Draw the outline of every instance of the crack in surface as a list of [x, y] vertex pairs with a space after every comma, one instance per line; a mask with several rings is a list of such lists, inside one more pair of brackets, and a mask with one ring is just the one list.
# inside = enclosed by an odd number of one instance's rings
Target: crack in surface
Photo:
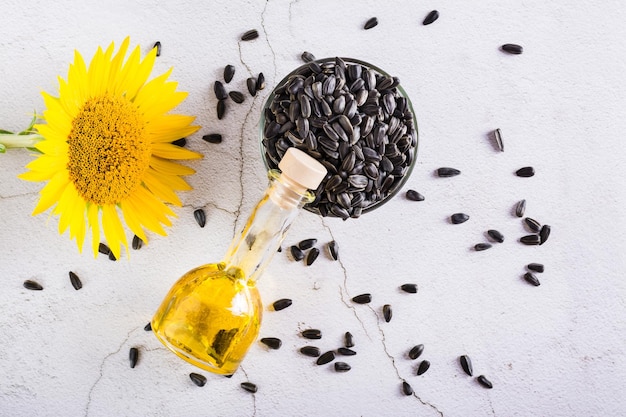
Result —
[[265, 15], [269, 1], [270, 0], [266, 0], [266, 3], [264, 8], [261, 14], [261, 27], [263, 28], [263, 32], [265, 35], [265, 39], [268, 46], [272, 54], [273, 66], [273, 79], [276, 80], [277, 72], [276, 58], [276, 54], [269, 40], [268, 33], [265, 26]]
[[[253, 412], [252, 417], [256, 416], [257, 412], [256, 403], [256, 394], [251, 392], [253, 404]], [[244, 366], [240, 366], [240, 368], [246, 379], [246, 381], [250, 381], [247, 373], [243, 367]]]
[[30, 196], [34, 195], [39, 194], [39, 191], [33, 191], [31, 192], [24, 193], [20, 194], [4, 195], [1, 195], [0, 193], [0, 200], [7, 200], [24, 197]]

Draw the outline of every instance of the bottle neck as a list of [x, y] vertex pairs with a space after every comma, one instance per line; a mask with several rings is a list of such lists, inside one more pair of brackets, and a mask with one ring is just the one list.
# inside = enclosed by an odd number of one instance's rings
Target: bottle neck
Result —
[[279, 248], [289, 228], [304, 205], [312, 200], [313, 196], [309, 191], [285, 176], [281, 176], [277, 171], [269, 171], [270, 183], [262, 199], [257, 203], [242, 230], [235, 236], [225, 257], [226, 268], [238, 267], [250, 286], [254, 284]]

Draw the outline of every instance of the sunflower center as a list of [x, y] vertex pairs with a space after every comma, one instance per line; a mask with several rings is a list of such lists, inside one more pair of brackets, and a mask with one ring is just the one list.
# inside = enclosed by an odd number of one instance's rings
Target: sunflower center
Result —
[[74, 184], [78, 192], [85, 200], [99, 205], [120, 203], [141, 183], [143, 175], [149, 164], [151, 153], [151, 147], [145, 133], [145, 123], [137, 107], [125, 98], [105, 95], [88, 99], [72, 122], [72, 128], [68, 138], [68, 162], [69, 178]]

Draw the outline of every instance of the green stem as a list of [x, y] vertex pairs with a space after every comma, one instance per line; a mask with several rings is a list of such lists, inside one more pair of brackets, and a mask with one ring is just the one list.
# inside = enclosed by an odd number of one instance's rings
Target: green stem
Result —
[[12, 134], [2, 133], [0, 136], [0, 148], [20, 148], [18, 147], [27, 148], [33, 148], [37, 143], [43, 139], [42, 135], [36, 133], [26, 134]]

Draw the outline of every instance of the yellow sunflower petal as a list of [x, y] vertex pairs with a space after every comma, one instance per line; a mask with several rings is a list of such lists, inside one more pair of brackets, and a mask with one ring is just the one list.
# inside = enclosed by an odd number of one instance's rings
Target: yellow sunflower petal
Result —
[[109, 247], [117, 259], [120, 259], [121, 250], [121, 246], [128, 247], [127, 242], [123, 227], [120, 221], [115, 205], [104, 205], [102, 208], [102, 226], [105, 237]]
[[180, 200], [173, 190], [163, 183], [156, 174], [154, 170], [148, 169], [144, 176], [144, 182], [147, 187], [151, 192], [164, 201], [173, 204], [177, 206], [183, 206]]
[[155, 169], [155, 170], [164, 174], [175, 175], [191, 175], [195, 173], [195, 170], [189, 167], [154, 156], [152, 156], [150, 160], [150, 166]]
[[50, 179], [59, 171], [63, 169], [67, 163], [67, 157], [63, 155], [59, 157], [46, 155], [41, 155], [36, 159], [27, 164], [26, 168], [30, 169], [30, 171], [21, 175], [20, 178], [29, 180], [30, 181], [42, 181]]
[[97, 205], [93, 204], [87, 204], [87, 217], [89, 226], [92, 232], [92, 246], [94, 257], [98, 255], [99, 246], [100, 242], [100, 234], [99, 213], [99, 209]]
[[183, 137], [188, 136], [196, 132], [199, 128], [199, 126], [190, 125], [194, 122], [195, 117], [175, 114], [169, 114], [154, 118], [148, 128], [148, 132], [151, 142], [155, 143], [160, 142], [172, 142]]
[[139, 237], [142, 241], [147, 243], [148, 240], [142, 227], [140, 218], [141, 214], [140, 212], [136, 212], [131, 204], [130, 205], [128, 200], [127, 200], [120, 204], [120, 206], [126, 223], [133, 233]]
[[40, 192], [41, 197], [32, 214], [33, 215], [37, 215], [51, 207], [54, 203], [58, 201], [66, 187], [71, 186], [68, 176], [66, 171], [59, 171], [49, 181]]
[[180, 160], [191, 159], [199, 159], [204, 158], [202, 154], [179, 147], [170, 143], [153, 143], [152, 147], [153, 155], [167, 159], [176, 159]]
[[159, 172], [153, 169], [154, 168], [149, 168], [150, 174], [154, 176], [161, 183], [165, 185], [169, 188], [173, 190], [190, 190], [192, 189], [186, 181], [177, 175], [172, 175]]

